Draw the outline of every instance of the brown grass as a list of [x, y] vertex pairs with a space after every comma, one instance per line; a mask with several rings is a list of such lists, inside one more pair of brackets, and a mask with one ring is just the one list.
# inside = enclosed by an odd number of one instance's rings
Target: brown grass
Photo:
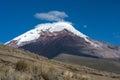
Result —
[[[91, 75], [98, 77], [102, 80], [120, 80], [120, 76], [117, 77], [115, 74], [113, 77], [113, 74], [101, 72], [98, 71], [87, 67], [74, 65], [60, 62], [58, 61], [52, 60], [48, 60], [48, 59], [35, 54], [28, 52], [30, 51], [25, 51], [9, 47], [5, 46], [1, 45], [3, 46], [0, 46], [0, 80], [97, 80], [93, 77], [92, 79]], [[103, 78], [100, 77], [105, 77], [105, 79]]]

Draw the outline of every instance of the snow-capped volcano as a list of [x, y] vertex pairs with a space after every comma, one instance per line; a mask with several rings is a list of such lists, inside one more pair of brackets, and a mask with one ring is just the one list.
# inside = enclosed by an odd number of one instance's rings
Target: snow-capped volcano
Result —
[[15, 47], [22, 48], [26, 50], [28, 50], [35, 53], [45, 56], [49, 58], [52, 58], [60, 54], [61, 53], [65, 53], [74, 55], [83, 56], [99, 58], [116, 59], [120, 59], [120, 48], [115, 46], [110, 45], [105, 43], [100, 42], [92, 39], [82, 33], [74, 28], [70, 22], [55, 22], [53, 23], [49, 23], [41, 24], [37, 25], [34, 29], [30, 30], [23, 34], [15, 38], [10, 41], [6, 42], [5, 45], [7, 45]]
[[[45, 31], [49, 31], [50, 33], [55, 32], [61, 31], [65, 29], [66, 29], [81, 37], [86, 38], [87, 36], [76, 30], [71, 24], [72, 23], [66, 22], [55, 22], [57, 23], [53, 22], [55, 23], [50, 23], [40, 24], [38, 25], [33, 29], [29, 31], [28, 31], [25, 33], [13, 39], [14, 40], [18, 40], [18, 44], [17, 42], [18, 45], [23, 42], [30, 41], [38, 39], [41, 35], [42, 32]], [[9, 43], [8, 41], [6, 44]]]
[[[56, 22], [52, 23], [48, 23], [42, 24], [37, 25], [34, 29], [30, 30], [23, 34], [13, 39], [15, 41], [16, 41], [17, 44], [15, 45], [20, 45], [22, 43], [26, 43], [24, 42], [36, 40], [43, 34], [41, 33], [47, 31], [51, 33], [58, 32], [63, 30], [67, 30], [80, 37], [84, 39], [86, 40], [84, 41], [86, 41], [93, 45], [97, 47], [98, 45], [94, 43], [87, 39], [88, 36], [85, 35], [79, 31], [75, 29], [72, 25], [72, 23], [68, 22]], [[11, 41], [4, 43], [7, 44]]]

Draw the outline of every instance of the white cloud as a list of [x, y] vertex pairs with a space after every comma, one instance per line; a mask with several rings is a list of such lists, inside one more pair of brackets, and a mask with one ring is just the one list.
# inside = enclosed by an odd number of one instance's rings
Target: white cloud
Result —
[[37, 13], [36, 12], [35, 17], [42, 20], [55, 21], [63, 21], [65, 17], [69, 17], [68, 16], [65, 12], [57, 11], [50, 11], [46, 13]]

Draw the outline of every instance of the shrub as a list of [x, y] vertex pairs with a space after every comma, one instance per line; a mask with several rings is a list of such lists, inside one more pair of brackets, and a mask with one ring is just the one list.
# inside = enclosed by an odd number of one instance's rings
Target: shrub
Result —
[[40, 66], [41, 70], [40, 68], [41, 72], [41, 76], [46, 80], [53, 80], [55, 77], [55, 73], [56, 71], [54, 67], [53, 66], [43, 65], [42, 65]]
[[21, 60], [17, 62], [16, 65], [16, 70], [21, 71], [26, 71], [27, 70], [29, 66], [27, 62], [25, 60]]
[[65, 71], [63, 74], [63, 76], [64, 80], [72, 80], [73, 76], [73, 73], [69, 71]]

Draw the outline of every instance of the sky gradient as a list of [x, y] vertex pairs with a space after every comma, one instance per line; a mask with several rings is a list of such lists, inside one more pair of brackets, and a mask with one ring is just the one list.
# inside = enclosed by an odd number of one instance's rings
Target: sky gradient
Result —
[[6, 42], [19, 35], [33, 28], [38, 24], [43, 23], [50, 22], [54, 22], [52, 21], [48, 21], [42, 20], [35, 18], [35, 14], [38, 13], [40, 13], [52, 11], [60, 11], [64, 12], [69, 16], [64, 20], [67, 21], [72, 22], [74, 27], [83, 33], [94, 39], [110, 43], [116, 45], [120, 45], [120, 0], [74, 0], [76, 1], [70, 0], [29, 0], [0, 0], [0, 42], [2, 43]]

